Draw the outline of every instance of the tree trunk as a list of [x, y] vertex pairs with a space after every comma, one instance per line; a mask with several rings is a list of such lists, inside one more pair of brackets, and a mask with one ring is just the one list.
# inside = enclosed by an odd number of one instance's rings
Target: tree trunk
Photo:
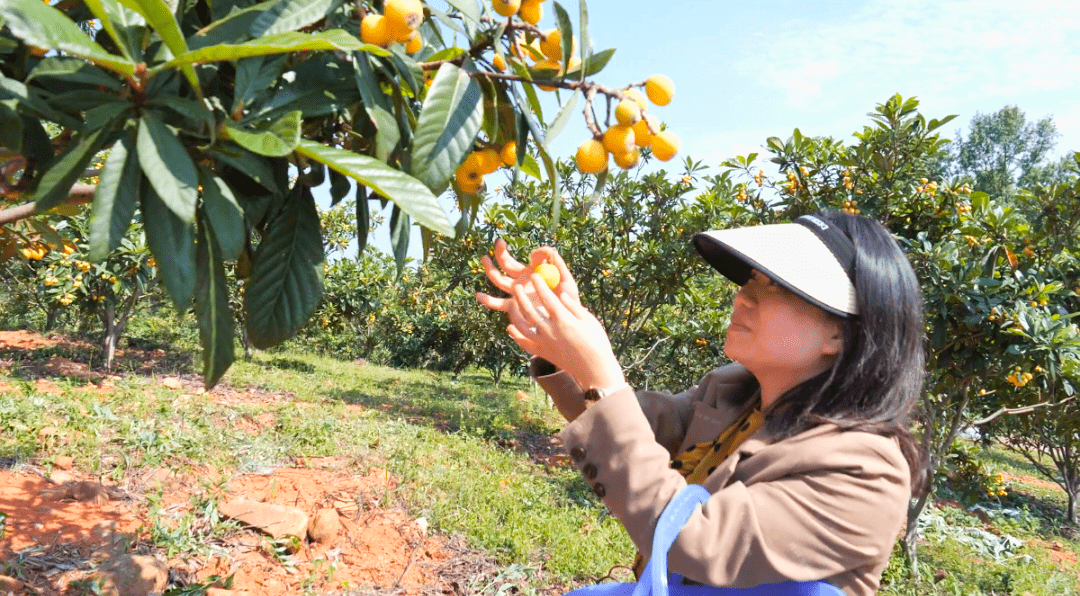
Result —
[[253, 350], [252, 345], [248, 337], [248, 333], [245, 325], [241, 325], [241, 341], [244, 351], [244, 360], [248, 362], [252, 361]]
[[927, 490], [914, 502], [909, 503], [905, 533], [902, 545], [902, 550], [908, 565], [909, 577], [914, 578], [918, 576], [918, 555], [917, 550], [918, 528], [918, 520], [930, 499], [935, 473], [932, 467], [927, 476]]
[[116, 345], [118, 337], [117, 328], [115, 317], [115, 306], [111, 299], [106, 301], [104, 313], [105, 325], [103, 344], [103, 356], [105, 361], [106, 371], [112, 371]]
[[1080, 490], [1072, 490], [1070, 491], [1066, 491], [1068, 496], [1067, 513], [1067, 520], [1073, 525], [1080, 525], [1080, 520], [1078, 520], [1077, 503], [1078, 497], [1080, 497]]

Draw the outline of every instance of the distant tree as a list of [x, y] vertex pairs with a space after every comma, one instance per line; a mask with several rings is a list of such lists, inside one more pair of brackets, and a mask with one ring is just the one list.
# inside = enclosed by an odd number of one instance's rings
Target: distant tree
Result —
[[1029, 188], [1035, 184], [1046, 184], [1057, 181], [1062, 171], [1062, 164], [1048, 161], [1059, 134], [1051, 116], [1032, 122], [1027, 121], [1025, 113], [1016, 106], [1007, 106], [992, 114], [977, 113], [972, 119], [967, 137], [957, 130], [956, 140], [951, 145], [950, 175], [969, 178], [975, 190], [986, 192], [993, 197], [1013, 197], [1018, 187]]

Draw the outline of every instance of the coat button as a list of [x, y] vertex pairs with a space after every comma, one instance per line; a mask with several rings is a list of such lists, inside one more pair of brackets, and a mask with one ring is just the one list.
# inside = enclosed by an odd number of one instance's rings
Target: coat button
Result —
[[582, 469], [582, 471], [586, 479], [593, 480], [597, 475], [597, 468], [595, 464], [591, 463], [587, 463]]
[[585, 457], [586, 454], [584, 449], [580, 447], [575, 447], [570, 450], [570, 455], [574, 462], [578, 462], [582, 461]]
[[593, 491], [598, 497], [603, 498], [606, 494], [606, 489], [602, 483], [596, 483], [593, 487]]

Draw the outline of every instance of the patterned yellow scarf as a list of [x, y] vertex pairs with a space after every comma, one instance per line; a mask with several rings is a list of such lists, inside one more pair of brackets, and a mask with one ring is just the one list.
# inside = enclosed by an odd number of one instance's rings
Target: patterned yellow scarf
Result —
[[[679, 471], [689, 484], [700, 484], [714, 471], [716, 467], [735, 451], [742, 443], [756, 432], [764, 423], [764, 416], [760, 407], [760, 398], [714, 440], [697, 444], [693, 447], [679, 454], [672, 460], [670, 467]], [[644, 559], [638, 552], [632, 568], [638, 579], [644, 569]]]

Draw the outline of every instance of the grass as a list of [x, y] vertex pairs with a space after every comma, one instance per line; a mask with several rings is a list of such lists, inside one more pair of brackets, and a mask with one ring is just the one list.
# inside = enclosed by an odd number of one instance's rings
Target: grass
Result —
[[[61, 454], [73, 457], [80, 469], [96, 471], [117, 479], [139, 467], [217, 470], [205, 479], [212, 484], [235, 472], [264, 472], [305, 458], [332, 456], [352, 459], [361, 471], [373, 465], [388, 468], [402, 483], [393, 496], [441, 532], [466, 536], [471, 546], [490, 552], [527, 593], [544, 588], [539, 582], [587, 583], [632, 560], [633, 548], [617, 520], [610, 517], [579, 475], [567, 466], [545, 466], [512, 446], [552, 436], [561, 422], [544, 395], [524, 380], [508, 379], [497, 389], [484, 374], [467, 372], [454, 380], [450, 375], [355, 364], [287, 349], [258, 354], [251, 362], [238, 361], [224, 378], [225, 400], [162, 387], [153, 376], [130, 374], [116, 380], [108, 392], [86, 387], [84, 379], [56, 379], [59, 396], [37, 391], [32, 372], [44, 354], [20, 359], [0, 379], [18, 387], [23, 395], [0, 395], [0, 461], [48, 464]], [[1063, 519], [1064, 493], [1016, 480], [1007, 497], [981, 504], [992, 516], [993, 538], [977, 537], [965, 528], [987, 529], [971, 512], [947, 506], [933, 512], [942, 518], [939, 530], [928, 530], [920, 548], [920, 574], [909, 580], [897, 551], [883, 577], [882, 594], [1033, 595], [1080, 594], [1076, 570], [1054, 560], [1047, 541], [1058, 541], [1065, 552], [1080, 553], [1080, 542], [1069, 537]], [[152, 528], [153, 540], [171, 552], [203, 552], [230, 523], [217, 519], [212, 500], [198, 503], [182, 517]], [[1020, 457], [995, 447], [979, 455], [989, 467], [1019, 476], [1038, 476]], [[158, 372], [189, 375], [198, 358], [167, 359], [176, 370]], [[988, 548], [1003, 534], [1023, 541], [995, 555]], [[59, 431], [39, 438], [38, 431], [50, 425]]]

